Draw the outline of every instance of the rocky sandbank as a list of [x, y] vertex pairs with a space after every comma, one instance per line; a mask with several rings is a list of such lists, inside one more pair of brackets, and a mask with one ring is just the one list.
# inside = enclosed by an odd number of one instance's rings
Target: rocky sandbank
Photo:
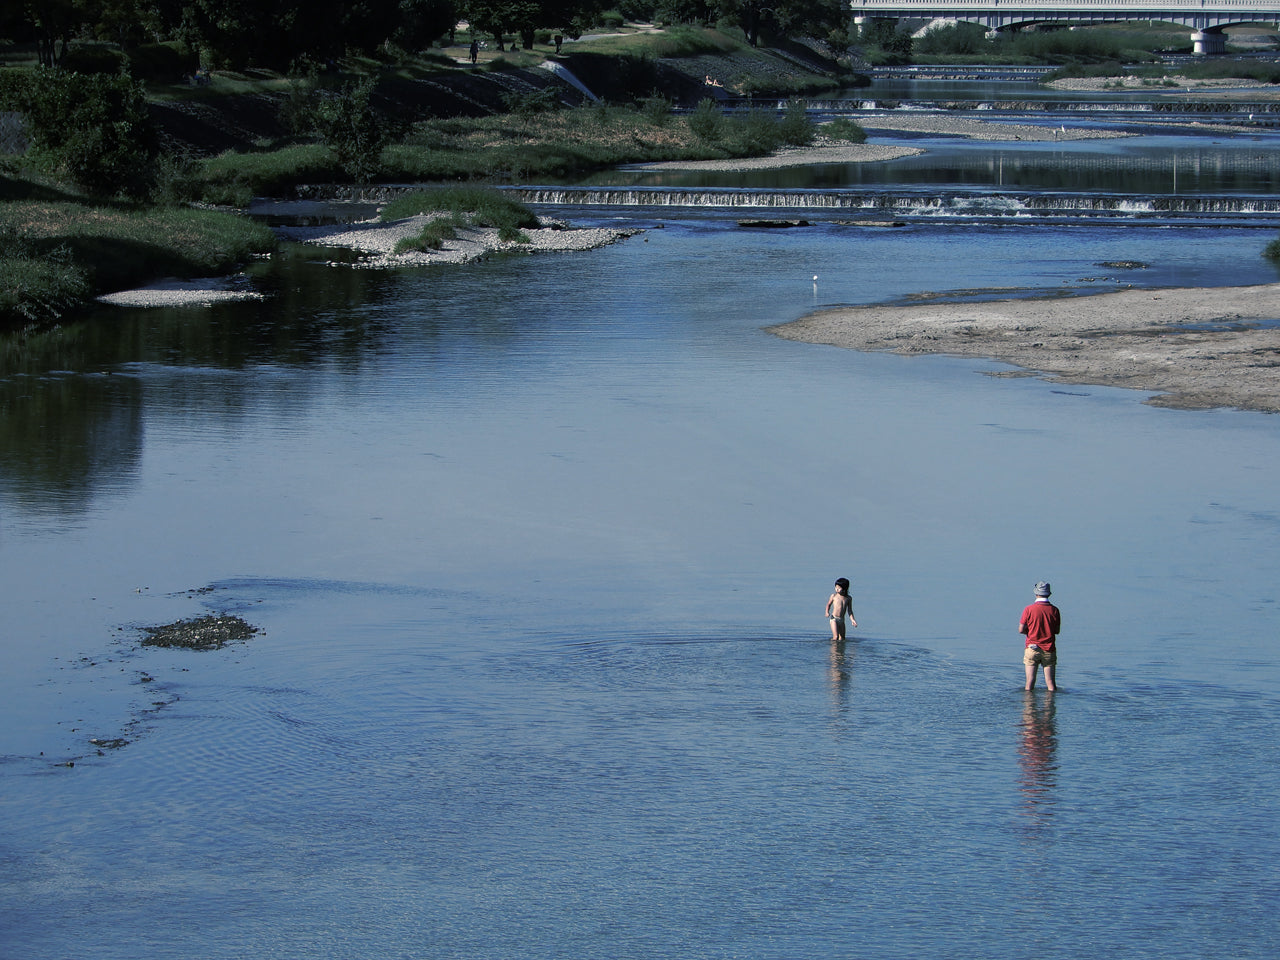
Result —
[[1188, 409], [1229, 408], [1280, 413], [1280, 284], [1230, 288], [1131, 289], [1089, 296], [950, 302], [940, 295], [931, 303], [831, 308], [769, 330], [784, 338], [860, 350], [989, 358], [1009, 363], [1054, 382], [1126, 387], [1154, 393], [1149, 404]]

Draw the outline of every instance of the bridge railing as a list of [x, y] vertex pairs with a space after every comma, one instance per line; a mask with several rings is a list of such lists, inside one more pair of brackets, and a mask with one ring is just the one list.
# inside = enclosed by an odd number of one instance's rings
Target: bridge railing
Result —
[[943, 17], [948, 12], [979, 12], [1006, 13], [1011, 11], [1062, 12], [1064, 16], [1073, 11], [1098, 9], [1118, 12], [1161, 11], [1168, 13], [1259, 13], [1264, 21], [1280, 21], [1280, 3], [1275, 0], [970, 0], [966, 3], [961, 0], [849, 0], [852, 12], [905, 11], [937, 13]]

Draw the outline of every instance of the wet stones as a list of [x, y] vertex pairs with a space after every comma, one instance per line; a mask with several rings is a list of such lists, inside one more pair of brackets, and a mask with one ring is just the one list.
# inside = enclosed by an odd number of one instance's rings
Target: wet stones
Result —
[[180, 620], [167, 625], [141, 628], [144, 635], [141, 645], [171, 648], [182, 648], [196, 650], [207, 650], [220, 649], [229, 643], [246, 641], [260, 630], [235, 615], [207, 615], [202, 617]]

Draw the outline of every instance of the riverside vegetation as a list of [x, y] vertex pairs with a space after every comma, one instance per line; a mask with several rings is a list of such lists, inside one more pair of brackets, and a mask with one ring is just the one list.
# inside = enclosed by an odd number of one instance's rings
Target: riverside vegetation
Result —
[[[531, 42], [471, 66], [463, 48], [420, 54], [351, 55], [322, 69], [304, 57], [293, 74], [247, 68], [203, 73], [200, 84], [173, 74], [198, 63], [181, 43], [153, 44], [129, 74], [103, 44], [73, 46], [61, 68], [13, 62], [0, 71], [0, 110], [20, 113], [30, 145], [24, 154], [0, 160], [0, 328], [42, 326], [68, 318], [93, 296], [168, 276], [189, 277], [223, 273], [277, 245], [271, 231], [235, 212], [256, 196], [287, 196], [303, 184], [393, 182], [496, 184], [569, 179], [623, 163], [763, 156], [784, 145], [806, 145], [816, 133], [798, 96], [861, 82], [851, 65], [889, 60], [911, 50], [898, 31], [874, 24], [852, 58], [832, 55], [830, 45], [797, 46], [782, 33], [759, 35], [785, 49], [758, 48], [715, 28], [681, 24], [661, 31], [627, 30], [578, 43], [564, 61], [604, 92], [605, 99], [591, 103], [535, 67], [551, 55]], [[160, 106], [216, 111], [246, 98], [272, 104], [276, 119], [267, 133], [216, 154], [197, 142], [166, 149]], [[1132, 37], [1100, 29], [1046, 35], [1034, 57], [1071, 63], [1074, 70], [1152, 55], [1150, 36], [1145, 51], [1131, 49]], [[414, 242], [430, 248], [446, 238], [449, 230], [485, 217], [513, 238], [532, 216], [470, 192], [464, 201], [480, 209], [460, 211], [458, 193], [437, 201], [448, 213]], [[788, 110], [757, 109], [725, 114], [701, 84], [711, 70], [733, 94], [792, 98]], [[942, 30], [931, 48], [955, 60], [953, 48], [970, 46], [972, 30]], [[418, 103], [403, 92], [424, 78], [431, 87], [452, 83], [444, 102]], [[855, 123], [824, 126], [824, 136], [860, 142], [866, 135]], [[683, 117], [671, 112], [676, 100], [693, 105]], [[991, 47], [971, 55], [1002, 59]], [[1280, 241], [1267, 254], [1280, 258]]]
[[[765, 155], [781, 146], [808, 144], [815, 134], [799, 100], [783, 111], [759, 109], [726, 118], [711, 100], [698, 104], [687, 118], [672, 116], [673, 99], [653, 88], [639, 94], [620, 89], [614, 99], [568, 105], [561, 85], [524, 50], [490, 66], [471, 68], [436, 56], [385, 63], [353, 56], [332, 73], [310, 69], [292, 78], [277, 74], [218, 72], [205, 87], [144, 81], [120, 74], [83, 73], [38, 66], [0, 71], [0, 109], [20, 113], [30, 145], [25, 154], [0, 160], [0, 236], [8, 241], [0, 254], [0, 328], [41, 326], [69, 317], [92, 296], [167, 276], [191, 277], [221, 273], [276, 246], [270, 230], [234, 212], [256, 196], [289, 196], [302, 184], [392, 182], [499, 184], [570, 178], [620, 163]], [[189, 98], [217, 110], [220, 98], [259, 97], [273, 101], [279, 121], [273, 135], [211, 156], [194, 149], [164, 152], [150, 105]], [[476, 115], [412, 115], [414, 105], [396, 96], [406, 77], [460, 74], [477, 86], [490, 75], [501, 74], [501, 101]], [[749, 63], [765, 63], [770, 57], [714, 30], [686, 28], [663, 35], [639, 35], [630, 47], [583, 54], [614, 62], [647, 63], [645, 51], [700, 57], [730, 53]], [[492, 223], [516, 237], [531, 216], [473, 190], [465, 195], [472, 224], [497, 215]], [[807, 72], [775, 56], [769, 68], [780, 90], [815, 83], [839, 86], [840, 70], [797, 78]], [[438, 201], [450, 214], [420, 240], [430, 246], [463, 221], [456, 192]], [[839, 134], [855, 141], [865, 136], [857, 125], [846, 125]]]

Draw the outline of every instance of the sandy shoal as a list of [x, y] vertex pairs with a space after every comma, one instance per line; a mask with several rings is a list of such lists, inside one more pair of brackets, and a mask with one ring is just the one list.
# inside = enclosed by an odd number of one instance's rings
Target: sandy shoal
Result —
[[1227, 288], [1132, 289], [1088, 296], [834, 308], [768, 329], [783, 338], [860, 350], [989, 358], [1018, 366], [1023, 372], [1002, 375], [1039, 375], [1052, 382], [1117, 386], [1151, 392], [1150, 404], [1188, 409], [1225, 407], [1280, 413], [1280, 284]]
[[[497, 228], [459, 228], [456, 238], [444, 242], [440, 250], [394, 252], [399, 240], [418, 235], [431, 216], [418, 216], [390, 222], [377, 220], [316, 226], [276, 227], [275, 232], [284, 239], [325, 247], [353, 250], [362, 257], [354, 266], [371, 267], [419, 266], [434, 264], [461, 264], [497, 253], [539, 253], [590, 250], [610, 244], [643, 231], [638, 229], [570, 228], [559, 222], [544, 221], [544, 227], [524, 230], [528, 243], [500, 240]], [[253, 290], [247, 277], [242, 275], [232, 278], [210, 278], [191, 280], [167, 280], [139, 288], [98, 296], [99, 302], [128, 307], [152, 307], [208, 305], [229, 300], [264, 299], [263, 295]], [[298, 214], [314, 208], [313, 204], [276, 205]]]
[[240, 300], [262, 300], [264, 296], [247, 285], [247, 278], [241, 275], [236, 277], [216, 277], [185, 280], [175, 279], [164, 280], [142, 287], [105, 294], [98, 297], [98, 302], [127, 307], [157, 307], [203, 305]]
[[786, 167], [887, 161], [924, 153], [924, 149], [899, 145], [838, 143], [829, 141], [817, 143], [811, 147], [783, 148], [768, 156], [719, 160], [659, 161], [640, 165], [647, 170], [707, 170], [721, 172], [735, 172]]
[[351, 249], [365, 256], [363, 266], [411, 266], [444, 263], [465, 263], [495, 253], [527, 253], [576, 251], [593, 249], [616, 242], [641, 231], [633, 229], [593, 228], [570, 228], [563, 224], [544, 221], [543, 227], [522, 229], [529, 242], [503, 241], [496, 228], [478, 227], [458, 228], [456, 238], [444, 241], [440, 250], [394, 252], [400, 240], [417, 236], [431, 219], [433, 215], [423, 215], [390, 222], [376, 220], [332, 225], [276, 228], [277, 234], [286, 239], [321, 246]]
[[1166, 85], [1130, 75], [1109, 77], [1063, 78], [1048, 82], [1046, 86], [1059, 90], [1076, 91], [1105, 91], [1111, 89], [1141, 90], [1178, 99], [1191, 95], [1203, 96], [1206, 91], [1212, 91], [1215, 97], [1238, 99], [1243, 98], [1262, 100], [1280, 99], [1280, 89], [1274, 84], [1237, 78], [1189, 78], [1175, 75], [1168, 79], [1173, 83]]
[[909, 113], [877, 114], [857, 117], [858, 124], [870, 132], [878, 130], [947, 135], [989, 141], [1049, 141], [1062, 142], [1078, 140], [1108, 139], [1132, 136], [1129, 132], [1107, 129], [1078, 128], [983, 120], [943, 113]]
[[[903, 115], [871, 114], [857, 117], [857, 122], [866, 130], [937, 134], [992, 141], [1059, 141], [1113, 138], [1131, 136], [1127, 132], [1112, 130], [1077, 129], [983, 120], [966, 117], [923, 112]], [[887, 161], [925, 153], [923, 148], [899, 144], [851, 143], [821, 136], [821, 128], [812, 145], [804, 147], [786, 147], [764, 157], [694, 161], [662, 161], [642, 165], [644, 169], [697, 170], [732, 172], [786, 167]]]

